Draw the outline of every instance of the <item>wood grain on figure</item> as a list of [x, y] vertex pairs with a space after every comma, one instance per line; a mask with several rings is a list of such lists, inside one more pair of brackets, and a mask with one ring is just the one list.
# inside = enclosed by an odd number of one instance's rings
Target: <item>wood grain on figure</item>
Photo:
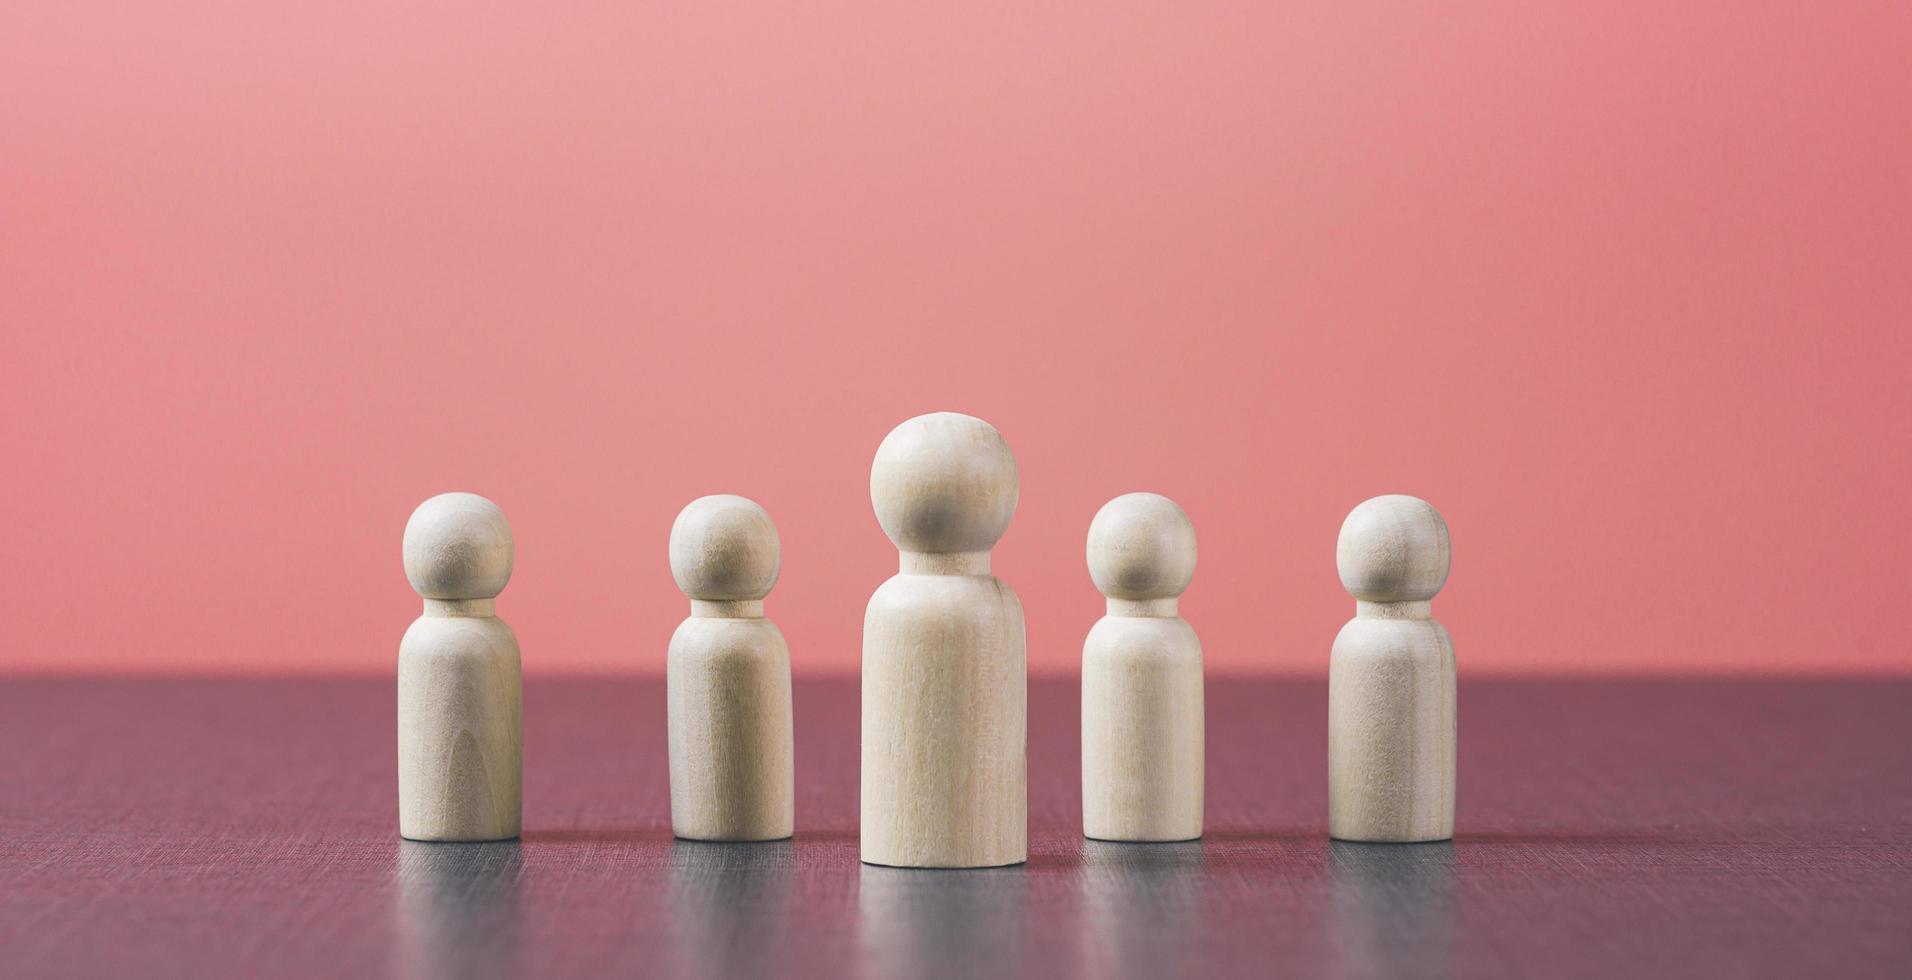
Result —
[[424, 601], [424, 611], [401, 639], [398, 667], [398, 763], [400, 831], [404, 838], [429, 841], [484, 841], [518, 837], [521, 829], [522, 743], [520, 650], [511, 628], [494, 615], [494, 601], [511, 577], [514, 552], [512, 533], [501, 510], [489, 500], [471, 493], [446, 493], [427, 500], [416, 509], [404, 530], [403, 561], [408, 580]]
[[1456, 684], [1454, 648], [1445, 627], [1431, 617], [1430, 602], [1447, 580], [1450, 561], [1449, 531], [1440, 514], [1423, 500], [1405, 495], [1385, 495], [1365, 501], [1351, 512], [1340, 531], [1336, 560], [1344, 588], [1357, 600], [1356, 617], [1345, 625], [1333, 644], [1329, 692], [1329, 816], [1331, 837], [1353, 841], [1402, 842], [1445, 840], [1452, 837], [1455, 796]]
[[904, 421], [881, 442], [872, 467], [870, 496], [880, 524], [900, 551], [899, 572], [876, 590], [866, 610], [862, 664], [861, 857], [867, 863], [908, 867], [986, 867], [1023, 863], [1027, 854], [1026, 713], [1027, 684], [1023, 612], [1014, 592], [990, 573], [990, 551], [1006, 530], [1017, 503], [1018, 467], [999, 431], [978, 418], [939, 412]]
[[1113, 499], [1096, 514], [1088, 533], [1087, 560], [1093, 582], [1107, 596], [1107, 614], [1093, 626], [1085, 642], [1082, 666], [1082, 762], [1084, 830], [1087, 837], [1115, 841], [1182, 841], [1201, 837], [1204, 811], [1204, 714], [1202, 649], [1194, 629], [1179, 615], [1178, 598], [1191, 582], [1197, 558], [1195, 533], [1184, 511], [1170, 499], [1153, 493], [1131, 493]]
[[776, 528], [764, 508], [743, 496], [719, 495], [700, 498], [682, 510], [671, 530], [670, 566], [679, 588], [691, 599], [692, 611], [672, 636], [668, 656], [668, 710], [670, 796], [673, 831], [677, 837], [716, 841], [762, 841], [791, 837], [794, 823], [792, 704], [789, 653], [782, 633], [763, 613], [763, 601], [775, 584], [780, 571], [780, 543]]

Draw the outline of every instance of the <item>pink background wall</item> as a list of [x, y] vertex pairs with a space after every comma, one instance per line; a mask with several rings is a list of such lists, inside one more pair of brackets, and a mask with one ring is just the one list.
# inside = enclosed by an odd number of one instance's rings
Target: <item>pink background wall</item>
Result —
[[1202, 562], [1184, 607], [1216, 668], [1324, 671], [1328, 643], [1352, 609], [1333, 572], [1333, 538], [1348, 507], [1381, 491], [1420, 493], [1448, 515], [1457, 559], [1437, 612], [1455, 632], [1464, 671], [1905, 671], [1912, 474], [1912, 4], [1212, 4], [1081, 10], [710, 7], [197, 3], [10, 3], [0, 15], [0, 432], [5, 666], [25, 670], [388, 670], [416, 605], [397, 560], [406, 515], [432, 492], [469, 488], [501, 503], [519, 535], [517, 572], [499, 607], [523, 639], [528, 671], [656, 670], [685, 604], [669, 580], [664, 543], [678, 507], [703, 492], [741, 492], [765, 503], [783, 530], [785, 574], [770, 602], [801, 670], [855, 669], [863, 602], [896, 561], [866, 498], [869, 457], [892, 424], [924, 410], [961, 409], [997, 423], [1023, 466], [1022, 504], [995, 564], [1027, 606], [1033, 668], [1070, 670], [1100, 606], [1081, 558], [1089, 517], [1113, 494], [1151, 488], [1182, 501], [1201, 535]]

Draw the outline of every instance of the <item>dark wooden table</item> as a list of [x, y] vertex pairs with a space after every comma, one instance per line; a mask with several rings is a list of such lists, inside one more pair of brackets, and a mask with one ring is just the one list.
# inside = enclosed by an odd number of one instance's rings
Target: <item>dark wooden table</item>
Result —
[[1459, 837], [1450, 845], [1334, 845], [1325, 838], [1324, 686], [1316, 682], [1216, 678], [1209, 683], [1209, 836], [1191, 845], [1105, 845], [1081, 840], [1074, 683], [1033, 681], [1030, 727], [1031, 862], [1020, 868], [961, 873], [861, 867], [856, 858], [857, 695], [854, 680], [800, 680], [797, 691], [798, 836], [791, 842], [748, 846], [676, 843], [669, 834], [661, 683], [618, 680], [533, 682], [526, 691], [526, 835], [520, 844], [414, 844], [395, 837], [393, 685], [390, 681], [0, 681], [0, 960], [8, 976], [829, 976], [1897, 976], [1912, 974], [1912, 685], [1905, 682], [1463, 682], [1461, 697]]

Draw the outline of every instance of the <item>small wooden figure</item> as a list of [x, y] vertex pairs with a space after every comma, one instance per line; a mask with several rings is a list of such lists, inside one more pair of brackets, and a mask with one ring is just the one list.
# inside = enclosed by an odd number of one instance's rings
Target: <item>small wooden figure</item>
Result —
[[1093, 582], [1107, 596], [1107, 615], [1094, 624], [1085, 643], [1082, 667], [1082, 769], [1085, 836], [1112, 841], [1185, 841], [1201, 837], [1204, 811], [1204, 710], [1202, 648], [1194, 630], [1178, 613], [1178, 598], [1192, 580], [1197, 557], [1195, 532], [1185, 512], [1169, 498], [1151, 493], [1131, 493], [1113, 499], [1096, 514], [1088, 532], [1087, 561]]
[[896, 427], [879, 445], [871, 471], [871, 497], [880, 525], [900, 550], [900, 571], [875, 591], [866, 610], [862, 664], [861, 857], [866, 863], [908, 867], [990, 867], [1026, 861], [1026, 657], [1023, 612], [1014, 591], [990, 573], [990, 550], [1006, 531], [1017, 502], [1016, 462], [1003, 436], [985, 421], [961, 414], [939, 413], [913, 418]]
[[1357, 613], [1334, 640], [1330, 671], [1329, 708], [1329, 821], [1331, 837], [1344, 840], [1382, 842], [1438, 841], [1452, 838], [1455, 794], [1456, 710], [1455, 653], [1446, 629], [1431, 617], [1430, 601], [1446, 583], [1450, 561], [1449, 531], [1440, 514], [1422, 499], [1389, 494], [1364, 501], [1351, 512], [1340, 531], [1336, 560], [1344, 588], [1357, 600]]
[[667, 666], [670, 792], [673, 831], [680, 838], [716, 841], [765, 841], [791, 837], [794, 820], [791, 670], [787, 645], [778, 627], [764, 616], [764, 601], [780, 572], [780, 536], [765, 509], [741, 495], [704, 496], [685, 507], [672, 526], [669, 549], [671, 568], [679, 588], [691, 599], [691, 611], [670, 640]]
[[400, 833], [407, 839], [430, 841], [480, 841], [516, 838], [521, 827], [521, 671], [519, 646], [511, 628], [494, 615], [495, 599], [511, 577], [514, 553], [512, 532], [501, 510], [489, 500], [471, 493], [446, 493], [423, 502], [412, 515], [404, 533], [403, 562], [409, 582], [424, 601], [424, 611], [401, 639], [398, 664], [398, 760]]

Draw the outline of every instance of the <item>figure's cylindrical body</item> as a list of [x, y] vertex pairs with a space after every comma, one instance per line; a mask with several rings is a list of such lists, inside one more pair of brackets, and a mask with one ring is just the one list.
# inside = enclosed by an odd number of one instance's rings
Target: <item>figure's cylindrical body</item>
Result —
[[1182, 841], [1201, 837], [1204, 811], [1204, 720], [1202, 651], [1194, 629], [1173, 611], [1174, 600], [1167, 600], [1167, 615], [1110, 615], [1095, 623], [1085, 643], [1082, 667], [1082, 760], [1084, 833], [1089, 838], [1114, 841]]
[[790, 661], [786, 642], [774, 623], [760, 615], [761, 603], [701, 604], [709, 609], [724, 605], [757, 607], [758, 615], [722, 616], [706, 613], [684, 620], [671, 640], [668, 657], [668, 715], [670, 795], [673, 831], [677, 837], [699, 840], [730, 841], [778, 840], [792, 836], [794, 823], [792, 712]]
[[414, 622], [401, 641], [398, 664], [398, 759], [400, 832], [404, 838], [428, 841], [484, 841], [518, 837], [521, 829], [522, 764], [521, 675], [519, 646], [510, 626], [490, 614], [491, 601], [444, 602], [427, 599], [427, 614]]
[[[988, 573], [986, 553], [959, 573], [902, 573], [886, 581], [873, 595], [866, 612], [862, 669], [861, 851], [864, 862], [903, 867], [990, 867], [1026, 861], [1026, 658], [1023, 613], [1014, 591]], [[904, 560], [945, 558], [905, 554]]]
[[1454, 821], [1456, 732], [1456, 680], [1454, 647], [1445, 628], [1429, 616], [1429, 602], [1362, 602], [1359, 616], [1346, 624], [1334, 642], [1330, 668], [1329, 709], [1329, 816], [1331, 837], [1355, 841], [1398, 842], [1434, 841], [1452, 838]]

